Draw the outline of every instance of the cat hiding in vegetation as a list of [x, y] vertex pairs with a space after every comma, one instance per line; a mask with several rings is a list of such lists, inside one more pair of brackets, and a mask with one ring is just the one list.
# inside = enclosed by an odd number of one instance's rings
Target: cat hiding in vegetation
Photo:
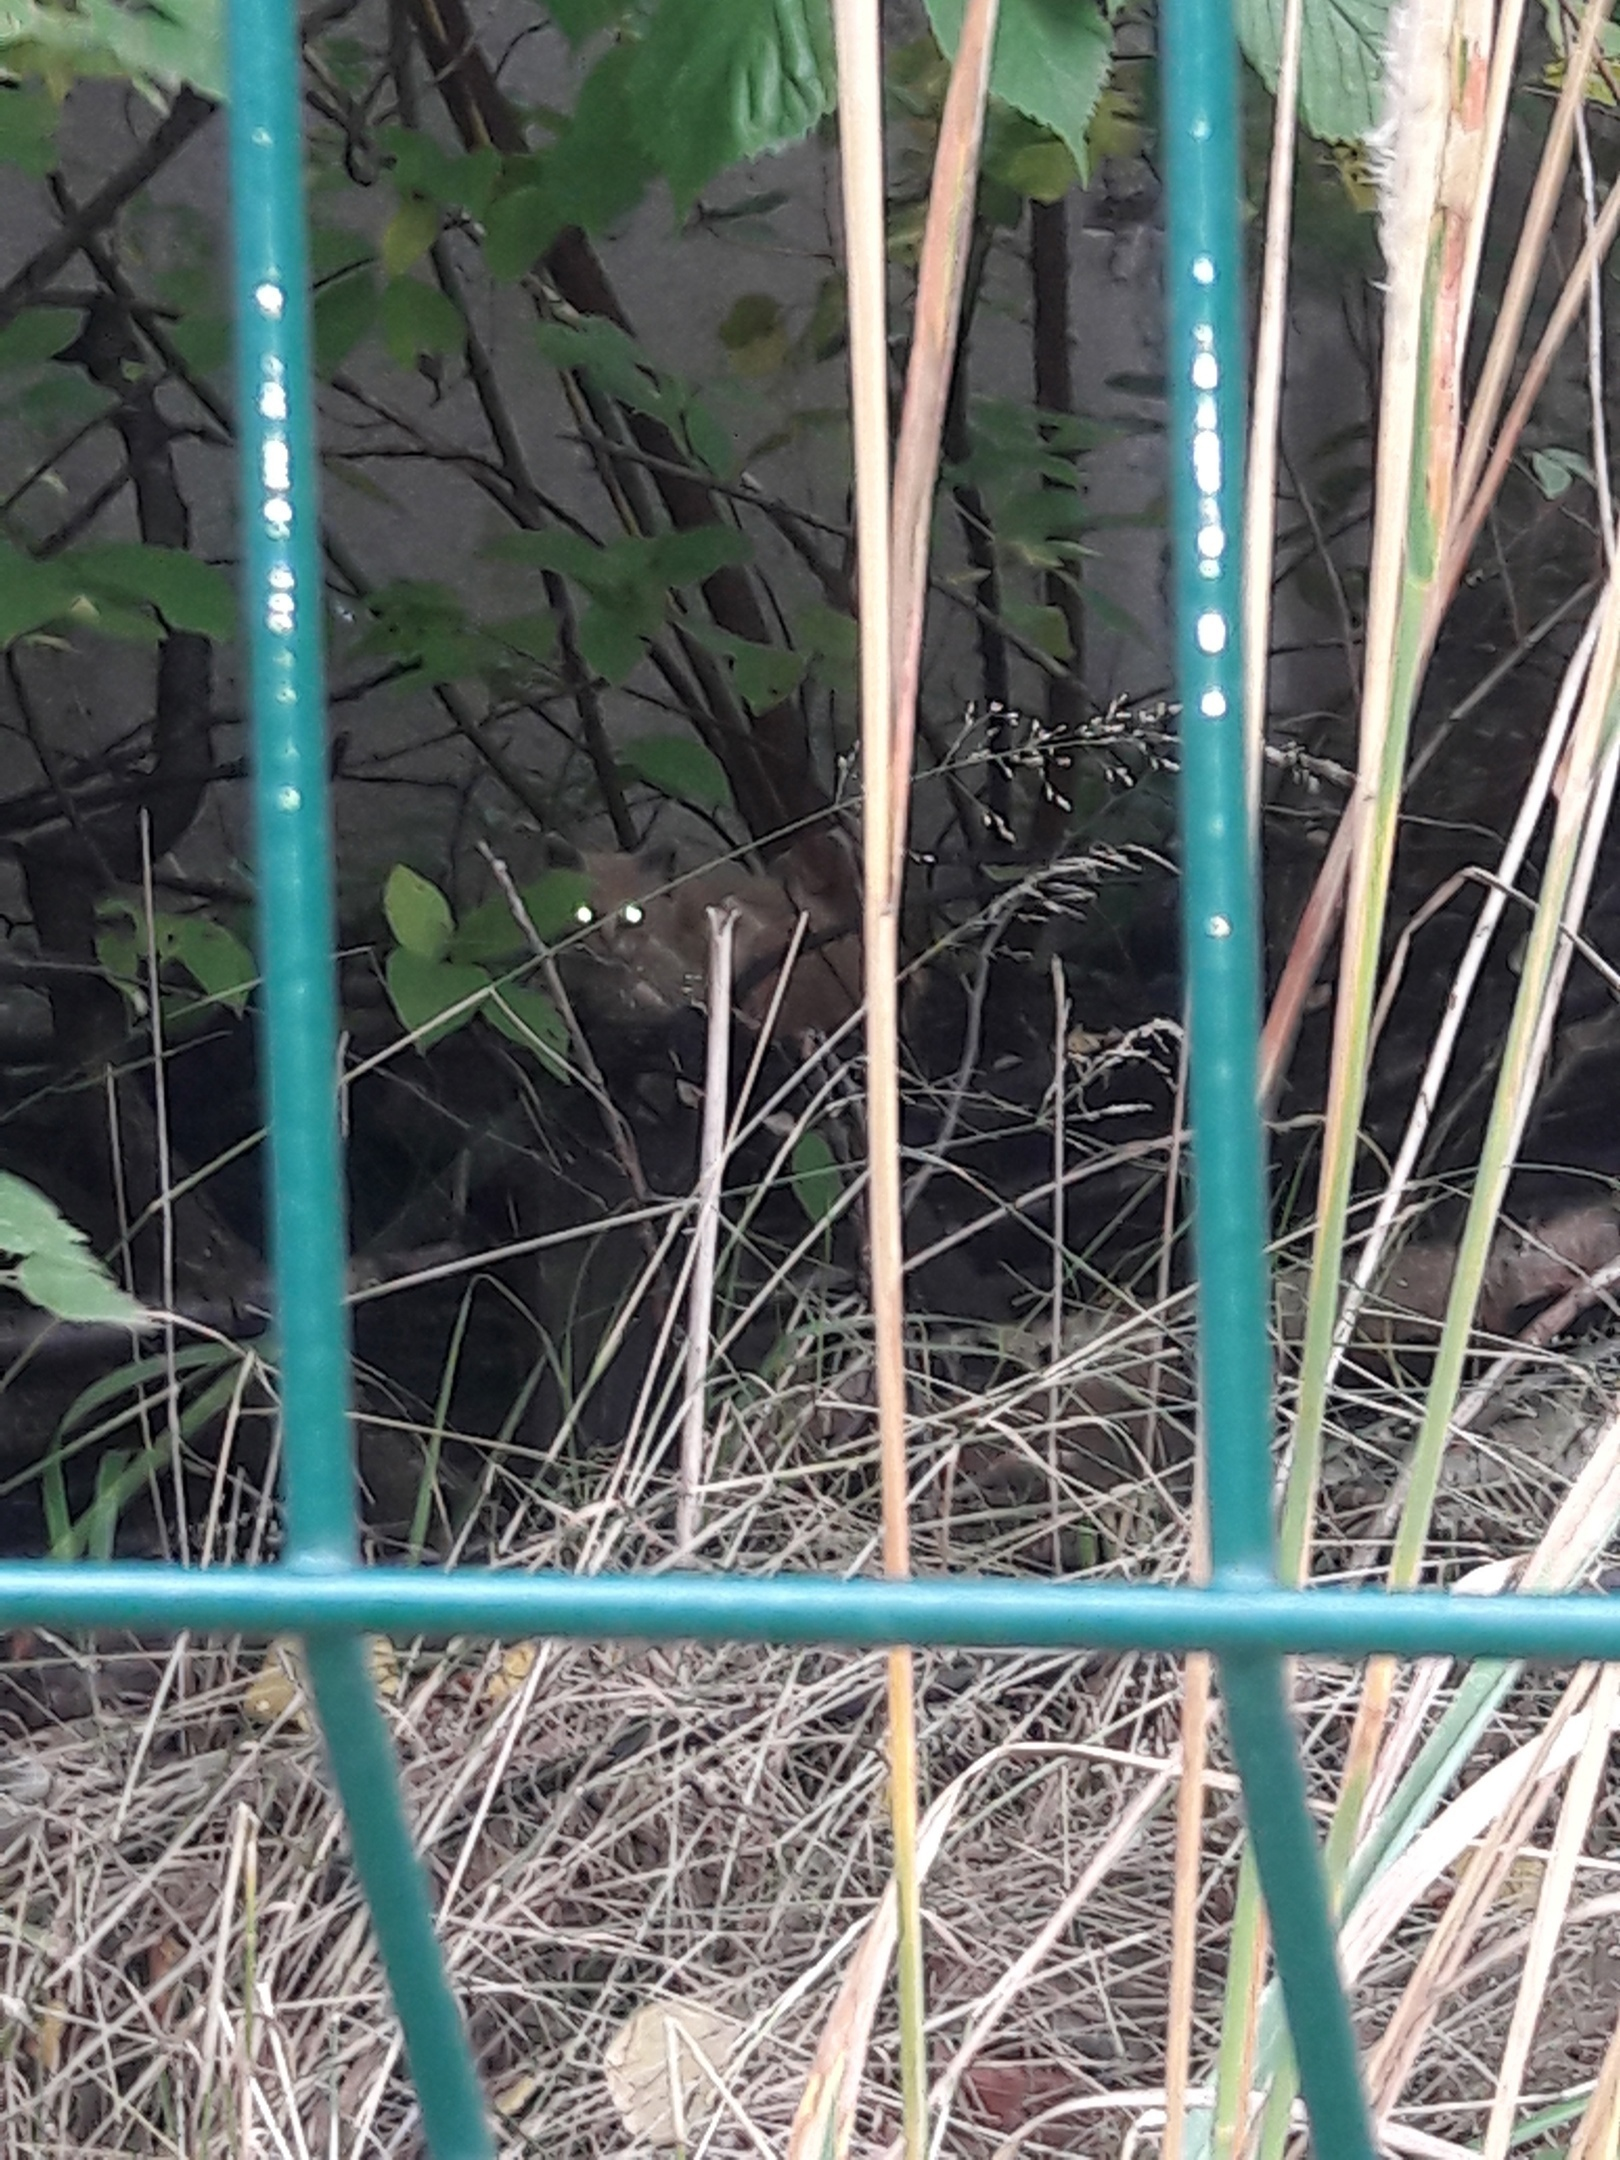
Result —
[[711, 939], [709, 912], [729, 907], [735, 914], [732, 1000], [737, 1016], [754, 1030], [764, 1026], [776, 1004], [773, 1034], [783, 1040], [836, 1033], [859, 1009], [862, 996], [861, 944], [856, 926], [835, 912], [805, 863], [790, 849], [767, 875], [724, 861], [681, 876], [671, 850], [647, 847], [635, 853], [583, 852], [575, 860], [590, 885], [591, 927], [565, 955], [565, 980], [589, 1020], [645, 1029], [706, 1007]]

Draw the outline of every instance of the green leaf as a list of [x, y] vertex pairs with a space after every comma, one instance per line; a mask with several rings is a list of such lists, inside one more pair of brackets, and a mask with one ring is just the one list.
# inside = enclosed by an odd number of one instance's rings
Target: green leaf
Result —
[[38, 179], [52, 171], [57, 163], [56, 131], [60, 110], [59, 102], [39, 85], [12, 84], [0, 89], [0, 164], [12, 166]]
[[233, 347], [232, 328], [228, 315], [204, 310], [188, 314], [169, 326], [169, 341], [195, 375], [206, 377], [219, 374], [230, 362]]
[[731, 481], [739, 471], [741, 462], [737, 444], [731, 432], [713, 413], [703, 399], [693, 396], [686, 402], [681, 415], [681, 429], [692, 457], [716, 477]]
[[752, 561], [753, 549], [745, 537], [733, 526], [714, 524], [656, 536], [648, 545], [652, 575], [669, 586], [701, 584], [721, 568], [741, 565]]
[[791, 343], [789, 330], [780, 304], [771, 294], [749, 293], [740, 296], [718, 326], [718, 336], [734, 370], [745, 379], [761, 378], [777, 372], [787, 359]]
[[824, 1222], [836, 1205], [843, 1188], [842, 1173], [829, 1145], [820, 1132], [812, 1128], [801, 1134], [792, 1151], [790, 1180], [794, 1194], [813, 1225]]
[[631, 100], [637, 49], [631, 42], [612, 45], [589, 74], [581, 88], [570, 122], [544, 160], [545, 192], [560, 225], [575, 225], [594, 237], [605, 233], [637, 207], [655, 175], [655, 167], [639, 147]]
[[481, 1007], [466, 1001], [487, 995], [490, 976], [481, 968], [427, 957], [399, 946], [388, 955], [385, 972], [386, 985], [397, 1015], [421, 1052], [469, 1023]]
[[384, 288], [381, 305], [381, 322], [385, 345], [396, 364], [409, 368], [421, 353], [449, 355], [463, 351], [467, 331], [459, 310], [440, 288], [408, 276], [395, 279]]
[[561, 228], [547, 189], [536, 185], [516, 189], [494, 201], [484, 221], [484, 260], [492, 277], [512, 281], [525, 275]]
[[589, 371], [606, 392], [632, 409], [677, 425], [685, 399], [660, 380], [649, 358], [633, 338], [618, 325], [598, 318], [578, 324], [546, 323], [537, 326], [536, 341], [543, 356], [559, 369]]
[[[9, 367], [35, 366], [55, 357], [76, 336], [83, 318], [75, 310], [56, 308], [31, 308], [25, 310], [0, 333], [0, 366]], [[4, 110], [4, 97], [0, 95], [0, 113]]]
[[590, 591], [606, 581], [600, 569], [606, 551], [598, 544], [572, 532], [559, 529], [505, 534], [488, 547], [490, 557], [567, 575]]
[[0, 1251], [24, 1257], [39, 1252], [61, 1252], [86, 1243], [84, 1234], [69, 1222], [46, 1195], [11, 1172], [0, 1171]]
[[0, 540], [0, 650], [67, 613], [77, 594], [58, 564], [39, 562]]
[[215, 100], [224, 100], [227, 86], [222, 0], [147, 0], [139, 8], [113, 0], [78, 0], [72, 9], [33, 0], [0, 0], [0, 65], [13, 75], [38, 75], [52, 88], [64, 92], [79, 77], [127, 77], [144, 89], [172, 89], [185, 82]]
[[803, 138], [834, 105], [834, 58], [827, 0], [662, 0], [637, 51], [631, 87], [640, 143], [667, 178], [679, 212], [683, 214], [706, 182], [727, 167]]
[[135, 1327], [144, 1324], [144, 1310], [115, 1283], [100, 1263], [87, 1251], [35, 1252], [24, 1259], [15, 1274], [16, 1287], [30, 1302], [65, 1321], [110, 1323]]
[[66, 551], [57, 560], [68, 573], [79, 578], [90, 597], [147, 603], [157, 609], [171, 630], [193, 632], [221, 642], [231, 639], [236, 627], [236, 600], [231, 581], [220, 568], [184, 551], [141, 543], [105, 543]]
[[834, 690], [851, 691], [855, 688], [858, 653], [858, 629], [853, 617], [820, 603], [807, 604], [794, 619], [795, 643], [808, 655], [813, 672], [819, 680]]
[[390, 277], [399, 278], [426, 254], [439, 233], [440, 217], [437, 203], [420, 195], [406, 195], [384, 232], [380, 250], [383, 267]]
[[738, 692], [750, 712], [756, 714], [768, 711], [790, 697], [802, 681], [806, 667], [805, 656], [784, 647], [759, 645], [739, 640], [732, 664]]
[[550, 613], [536, 612], [504, 619], [487, 626], [489, 634], [527, 659], [544, 666], [554, 657], [557, 645], [557, 626]]
[[1019, 197], [1047, 204], [1059, 201], [1079, 182], [1079, 170], [1070, 147], [1047, 129], [1032, 124], [1022, 115], [1008, 114], [1005, 125], [994, 130], [986, 145], [985, 174], [1013, 191]]
[[469, 626], [461, 603], [448, 589], [428, 581], [403, 580], [373, 592], [366, 603], [373, 620], [355, 644], [358, 653], [386, 653], [414, 665], [428, 682], [448, 682], [479, 674], [499, 655], [479, 631]]
[[229, 929], [205, 915], [160, 917], [165, 933], [159, 941], [159, 953], [172, 958], [189, 974], [208, 999], [223, 1004], [240, 1017], [259, 974], [251, 953]]
[[[1002, 0], [991, 78], [992, 94], [1050, 130], [1067, 146], [1081, 175], [1089, 177], [1088, 130], [1110, 67], [1113, 37], [1105, 14], [1090, 0]], [[932, 26], [946, 54], [955, 56], [966, 0], [925, 0]]]
[[643, 659], [647, 639], [657, 627], [657, 619], [649, 623], [645, 606], [602, 600], [594, 602], [581, 615], [577, 632], [580, 655], [588, 667], [610, 685], [617, 686], [626, 681]]
[[[1378, 126], [1383, 114], [1384, 55], [1388, 40], [1391, 0], [1316, 0], [1303, 11], [1300, 68], [1300, 106], [1303, 123], [1312, 134], [1328, 141], [1359, 142]], [[1235, 25], [1244, 53], [1269, 90], [1275, 92], [1280, 62], [1283, 0], [1236, 0]]]
[[[581, 872], [556, 868], [522, 889], [520, 896], [538, 938], [551, 945], [591, 919], [589, 879]], [[449, 948], [448, 957], [454, 961], [497, 964], [521, 958], [530, 951], [527, 939], [503, 895], [496, 894], [465, 915]]]
[[533, 1054], [556, 1078], [570, 1078], [567, 1056], [569, 1046], [567, 1027], [553, 1001], [539, 990], [517, 986], [504, 986], [493, 990], [483, 1015], [502, 1035]]
[[731, 806], [731, 792], [724, 769], [709, 748], [688, 736], [644, 736], [622, 745], [619, 762], [633, 775], [667, 796], [701, 809], [718, 810]]
[[314, 296], [312, 311], [315, 366], [321, 377], [330, 377], [377, 324], [380, 302], [378, 282], [373, 264], [366, 260], [323, 283]]
[[1073, 656], [1073, 642], [1068, 622], [1061, 608], [1007, 601], [1003, 605], [1003, 615], [1010, 628], [1023, 638], [1058, 661], [1065, 661]]
[[1558, 448], [1550, 448], [1530, 452], [1529, 463], [1537, 486], [1548, 501], [1556, 500], [1564, 494], [1576, 479], [1591, 484], [1594, 478], [1591, 462], [1579, 452]]
[[398, 126], [379, 130], [378, 146], [392, 162], [394, 180], [403, 194], [422, 197], [444, 209], [463, 209], [480, 218], [487, 208], [502, 169], [501, 155], [488, 144], [466, 154], [447, 150], [424, 131]]
[[396, 864], [389, 874], [383, 896], [384, 913], [389, 926], [400, 947], [420, 959], [440, 961], [448, 951], [455, 931], [454, 915], [444, 894], [430, 881], [404, 864]]
[[137, 1326], [143, 1318], [141, 1307], [117, 1286], [99, 1261], [88, 1250], [84, 1233], [70, 1223], [44, 1194], [11, 1173], [0, 1172], [0, 1250], [20, 1257], [21, 1263], [15, 1272], [15, 1287], [33, 1303], [63, 1319], [105, 1321]]

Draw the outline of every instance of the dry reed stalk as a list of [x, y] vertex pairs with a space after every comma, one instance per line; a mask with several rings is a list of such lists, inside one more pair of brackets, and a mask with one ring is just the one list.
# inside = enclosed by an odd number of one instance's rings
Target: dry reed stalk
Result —
[[1589, 1722], [1594, 1672], [1585, 1667], [1574, 1675], [1535, 1741], [1513, 1758], [1514, 1778], [1503, 1781], [1506, 1798], [1463, 1863], [1458, 1885], [1425, 1944], [1410, 1980], [1367, 2062], [1367, 2084], [1374, 2117], [1380, 2121], [1392, 2112], [1417, 2060], [1418, 2053], [1498, 1894], [1553, 1797], [1566, 1760], [1583, 1743]]
[[[835, 0], [856, 511], [863, 814], [863, 914], [867, 1041], [868, 1240], [882, 1487], [885, 1574], [902, 1578], [910, 1571], [898, 1066], [898, 865], [902, 858], [907, 773], [895, 770], [901, 734], [894, 704], [895, 668], [889, 453], [887, 279], [881, 23], [877, 0]], [[888, 1658], [891, 1819], [894, 1845], [906, 2143], [909, 2160], [924, 2160], [927, 2141], [923, 1963], [917, 1845], [918, 1786], [913, 1658], [899, 1647]]]
[[1620, 2152], [1620, 2016], [1617, 2016], [1605, 2053], [1598, 2079], [1577, 2127], [1565, 2160], [1616, 2160]]
[[1498, 2082], [1483, 2145], [1483, 2160], [1507, 2160], [1531, 2044], [1544, 2007], [1559, 1935], [1568, 1911], [1574, 1875], [1592, 1818], [1620, 1704], [1620, 1667], [1611, 1665], [1600, 1668], [1592, 1692], [1586, 1735], [1573, 1766], [1542, 1880], [1508, 2038], [1498, 2068]]
[[715, 1271], [727, 1150], [733, 957], [737, 910], [734, 906], [708, 910], [710, 939], [705, 1077], [697, 1203], [688, 1304], [685, 1355], [685, 1401], [682, 1407], [675, 1546], [677, 1560], [690, 1557], [700, 1524], [707, 1385], [712, 1336]]

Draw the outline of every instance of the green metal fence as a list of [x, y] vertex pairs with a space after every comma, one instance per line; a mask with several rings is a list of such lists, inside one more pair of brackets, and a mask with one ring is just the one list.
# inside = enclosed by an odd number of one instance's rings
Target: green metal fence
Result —
[[1207, 1589], [945, 1580], [906, 1582], [553, 1575], [360, 1567], [348, 1392], [318, 532], [300, 157], [297, 22], [293, 0], [228, 0], [244, 534], [242, 594], [251, 654], [274, 1251], [283, 1353], [285, 1548], [273, 1568], [0, 1564], [0, 1624], [298, 1633], [436, 2160], [481, 2160], [495, 2149], [461, 2016], [444, 1971], [361, 1638], [370, 1631], [406, 1637], [560, 1636], [1215, 1652], [1316, 2150], [1327, 2160], [1370, 2160], [1373, 2148], [1284, 1685], [1286, 1653], [1620, 1660], [1620, 1607], [1607, 1597], [1483, 1598], [1280, 1589], [1274, 1571], [1262, 1133], [1256, 1104], [1257, 910], [1243, 772], [1237, 554], [1244, 440], [1236, 59], [1225, 0], [1164, 0], [1160, 10], [1169, 195], [1168, 336], [1184, 791], [1184, 903], [1191, 1005], [1191, 1108], [1196, 1150], [1201, 1373], [1214, 1569]]

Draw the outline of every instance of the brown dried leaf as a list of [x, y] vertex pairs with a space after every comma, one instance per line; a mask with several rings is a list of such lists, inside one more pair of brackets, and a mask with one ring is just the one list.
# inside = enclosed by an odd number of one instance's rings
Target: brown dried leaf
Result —
[[708, 2004], [694, 2000], [656, 1999], [644, 2005], [620, 2026], [604, 2052], [604, 2071], [612, 2098], [629, 2132], [661, 2147], [675, 2148], [696, 2119], [707, 2112], [715, 2095], [710, 2072], [723, 2073], [743, 2030], [737, 2021]]

